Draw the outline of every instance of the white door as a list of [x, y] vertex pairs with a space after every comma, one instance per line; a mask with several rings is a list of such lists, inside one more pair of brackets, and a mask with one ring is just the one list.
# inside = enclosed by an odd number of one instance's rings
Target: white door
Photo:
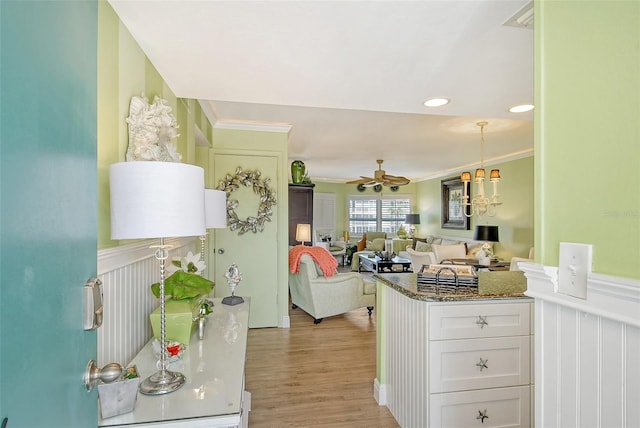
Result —
[[[223, 297], [231, 294], [224, 274], [232, 263], [236, 263], [243, 278], [235, 292], [236, 296], [251, 296], [251, 304], [249, 325], [253, 328], [258, 327], [276, 327], [278, 323], [278, 312], [277, 299], [278, 288], [277, 279], [278, 269], [277, 210], [274, 205], [269, 221], [265, 222], [263, 231], [240, 234], [238, 230], [231, 231], [229, 226], [225, 229], [213, 229], [216, 249], [214, 280], [216, 284], [215, 289], [215, 297]], [[214, 154], [215, 187], [227, 174], [234, 176], [238, 166], [244, 171], [261, 171], [260, 180], [270, 179], [269, 187], [275, 192], [277, 185], [278, 157], [229, 154]], [[257, 216], [261, 200], [259, 195], [254, 193], [252, 186], [245, 186], [241, 184], [238, 189], [230, 193], [229, 198], [239, 202], [234, 210], [240, 220], [245, 220]], [[281, 203], [279, 197], [276, 193], [276, 204]]]

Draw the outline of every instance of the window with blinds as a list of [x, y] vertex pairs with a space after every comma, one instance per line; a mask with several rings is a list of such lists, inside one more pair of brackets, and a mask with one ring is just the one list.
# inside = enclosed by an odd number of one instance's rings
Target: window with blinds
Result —
[[399, 227], [405, 223], [405, 216], [411, 212], [411, 199], [407, 197], [383, 197], [379, 199], [375, 199], [370, 197], [361, 197], [353, 195], [349, 197], [348, 204], [348, 226], [350, 235], [359, 236], [366, 232], [381, 231], [391, 235], [395, 235]]

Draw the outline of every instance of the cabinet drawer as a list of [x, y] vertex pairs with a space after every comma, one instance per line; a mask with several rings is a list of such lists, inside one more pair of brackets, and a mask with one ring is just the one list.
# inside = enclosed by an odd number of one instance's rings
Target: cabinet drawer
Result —
[[505, 337], [461, 340], [435, 341], [430, 343], [430, 392], [447, 392], [477, 389], [524, 385], [530, 383], [530, 336], [516, 336], [514, 337]]
[[456, 339], [507, 336], [530, 335], [530, 316], [531, 304], [527, 302], [522, 303], [500, 303], [478, 304], [435, 305], [431, 307], [429, 322], [430, 340]]
[[430, 395], [430, 427], [453, 427], [457, 428], [464, 427], [531, 427], [531, 418], [529, 405], [530, 401], [530, 386], [523, 387], [503, 388], [476, 391], [436, 394]]

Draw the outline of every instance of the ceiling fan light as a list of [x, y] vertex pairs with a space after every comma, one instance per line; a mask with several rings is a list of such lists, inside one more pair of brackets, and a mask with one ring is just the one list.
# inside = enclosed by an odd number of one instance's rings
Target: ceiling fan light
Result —
[[445, 105], [449, 103], [450, 101], [449, 99], [445, 98], [431, 98], [426, 100], [423, 104], [427, 107], [440, 107]]
[[523, 104], [521, 105], [517, 105], [510, 108], [509, 107], [509, 112], [514, 113], [522, 113], [530, 111], [534, 109], [534, 105], [528, 104]]

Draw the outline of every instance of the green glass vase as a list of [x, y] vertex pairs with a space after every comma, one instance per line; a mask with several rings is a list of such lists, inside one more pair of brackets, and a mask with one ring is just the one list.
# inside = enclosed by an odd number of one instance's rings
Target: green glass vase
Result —
[[294, 160], [291, 165], [291, 170], [292, 182], [295, 184], [301, 184], [306, 171], [306, 167], [303, 161], [299, 160]]

